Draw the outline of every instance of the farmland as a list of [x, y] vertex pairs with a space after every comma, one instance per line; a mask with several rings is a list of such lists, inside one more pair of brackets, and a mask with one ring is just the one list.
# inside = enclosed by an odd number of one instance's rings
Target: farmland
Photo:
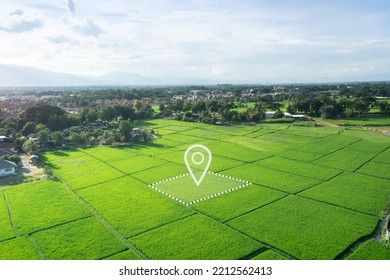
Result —
[[[150, 142], [118, 147], [91, 147], [47, 152], [41, 155], [41, 160], [55, 175], [56, 179], [0, 188], [0, 259], [257, 259], [389, 259], [390, 249], [373, 239], [377, 231], [377, 226], [389, 205], [390, 183], [390, 140], [386, 136], [367, 131], [320, 127], [303, 127], [290, 124], [272, 124], [240, 125], [228, 127], [167, 120], [138, 121], [138, 126], [155, 130], [160, 137]], [[192, 144], [203, 144], [209, 148], [213, 156], [209, 171], [199, 187], [195, 186], [183, 160], [185, 150]]]

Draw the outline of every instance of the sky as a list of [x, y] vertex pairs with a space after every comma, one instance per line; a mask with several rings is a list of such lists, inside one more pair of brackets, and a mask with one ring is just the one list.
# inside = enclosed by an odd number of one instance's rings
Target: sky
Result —
[[390, 80], [390, 0], [329, 0], [325, 1], [303, 0], [129, 0], [1, 0], [0, 23], [0, 64], [7, 64], [36, 67], [54, 71], [82, 75], [102, 75], [117, 71], [134, 73], [149, 77], [187, 77], [211, 79], [223, 82], [249, 82], [253, 83], [355, 81]]

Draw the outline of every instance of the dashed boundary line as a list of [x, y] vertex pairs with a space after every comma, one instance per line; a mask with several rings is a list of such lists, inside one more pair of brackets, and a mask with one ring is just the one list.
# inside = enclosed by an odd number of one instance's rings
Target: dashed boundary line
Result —
[[183, 204], [183, 205], [187, 206], [219, 196], [239, 189], [252, 185], [252, 183], [248, 181], [230, 176], [218, 173], [208, 171], [207, 173], [215, 176], [224, 178], [244, 183], [242, 185], [235, 187], [219, 192], [200, 198], [189, 202], [176, 197], [162, 190], [157, 187], [158, 185], [184, 177], [191, 175], [188, 173], [183, 174], [166, 179], [150, 184], [147, 186], [158, 192], [163, 194], [176, 201]]

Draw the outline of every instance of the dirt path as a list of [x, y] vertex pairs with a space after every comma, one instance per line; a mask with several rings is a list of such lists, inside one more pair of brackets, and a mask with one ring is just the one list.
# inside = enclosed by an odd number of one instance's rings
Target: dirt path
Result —
[[331, 123], [321, 119], [314, 119], [314, 121], [318, 124], [322, 126], [329, 127], [339, 128], [340, 126]]

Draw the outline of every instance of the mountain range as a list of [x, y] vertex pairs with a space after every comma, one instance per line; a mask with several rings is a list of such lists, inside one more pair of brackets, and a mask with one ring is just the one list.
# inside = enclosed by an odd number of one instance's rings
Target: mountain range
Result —
[[0, 87], [22, 87], [45, 86], [57, 87], [58, 86], [107, 86], [156, 85], [172, 85], [205, 84], [216, 84], [221, 81], [216, 81], [204, 79], [200, 79], [184, 77], [160, 77], [156, 78], [150, 77], [145, 77], [137, 74], [125, 72], [114, 72], [100, 76], [80, 76], [71, 74], [56, 72], [38, 68], [12, 65], [0, 64]]

